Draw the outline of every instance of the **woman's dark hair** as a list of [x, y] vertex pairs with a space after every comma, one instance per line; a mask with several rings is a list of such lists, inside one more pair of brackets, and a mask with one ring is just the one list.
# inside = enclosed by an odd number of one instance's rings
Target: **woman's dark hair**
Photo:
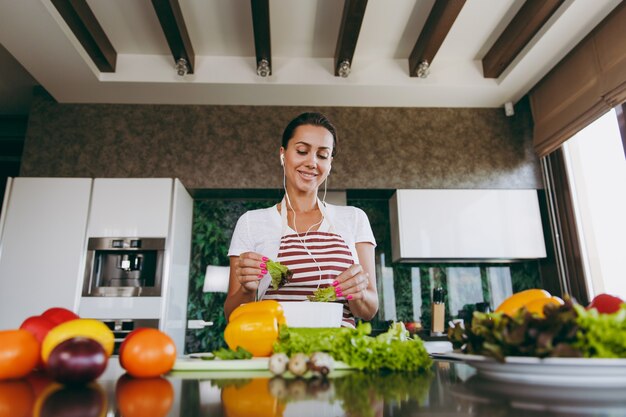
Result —
[[333, 147], [331, 155], [335, 156], [337, 149], [337, 135], [335, 127], [325, 115], [315, 112], [307, 112], [301, 114], [292, 120], [286, 127], [283, 133], [282, 140], [282, 146], [286, 149], [289, 141], [293, 136], [296, 129], [300, 126], [307, 125], [323, 127], [331, 133], [333, 137]]

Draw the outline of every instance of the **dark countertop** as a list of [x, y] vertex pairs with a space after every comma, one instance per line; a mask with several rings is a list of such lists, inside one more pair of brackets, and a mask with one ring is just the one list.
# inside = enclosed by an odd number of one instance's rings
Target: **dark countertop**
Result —
[[540, 387], [492, 382], [477, 376], [471, 367], [463, 363], [436, 359], [429, 375], [412, 375], [392, 373], [376, 375], [353, 371], [334, 371], [329, 379], [284, 379], [270, 376], [269, 372], [176, 372], [157, 379], [133, 379], [123, 375], [116, 359], [112, 358], [105, 374], [89, 386], [81, 388], [64, 388], [34, 375], [20, 381], [0, 381], [0, 411], [7, 411], [1, 415], [47, 417], [84, 416], [138, 417], [142, 416], [199, 417], [229, 416], [361, 416], [365, 417], [426, 415], [449, 416], [477, 416], [626, 415], [626, 402], [622, 388], [611, 389]]

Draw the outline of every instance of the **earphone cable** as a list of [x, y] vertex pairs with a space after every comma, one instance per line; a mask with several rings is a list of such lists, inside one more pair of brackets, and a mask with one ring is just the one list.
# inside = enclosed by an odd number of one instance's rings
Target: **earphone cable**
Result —
[[[283, 185], [284, 187], [286, 200], [293, 213], [293, 229], [296, 233], [297, 238], [302, 244], [304, 248], [314, 262], [320, 273], [317, 285], [316, 290], [320, 288], [323, 273], [317, 261], [305, 243], [297, 229], [296, 222], [296, 212], [291, 204], [290, 200], [286, 186], [286, 175], [284, 172], [283, 179]], [[313, 227], [319, 225], [323, 222], [324, 218], [323, 213], [320, 221], [314, 224], [306, 231], [304, 235], [304, 240]], [[323, 203], [325, 207], [325, 199], [326, 191], [323, 198], [324, 199]]]

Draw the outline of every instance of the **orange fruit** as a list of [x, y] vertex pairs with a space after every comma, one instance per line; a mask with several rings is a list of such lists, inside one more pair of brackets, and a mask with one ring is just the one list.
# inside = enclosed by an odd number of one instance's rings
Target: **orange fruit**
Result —
[[23, 377], [30, 373], [35, 367], [39, 360], [40, 345], [34, 335], [28, 331], [23, 329], [11, 330], [0, 331], [0, 380], [9, 379], [18, 379]]
[[159, 376], [168, 372], [172, 369], [176, 359], [176, 348], [174, 342], [168, 335], [156, 329], [146, 328], [141, 328], [129, 333], [120, 350], [119, 357], [120, 364], [130, 375], [140, 378], [150, 378]]
[[128, 375], [124, 375], [118, 379], [116, 386], [116, 402], [121, 415], [125, 417], [160, 417], [165, 416], [169, 413], [174, 401], [174, 391], [170, 382], [162, 377], [135, 379]]
[[0, 381], [0, 417], [31, 417], [35, 400], [35, 396], [30, 386], [26, 381], [20, 380], [15, 380], [13, 381]]

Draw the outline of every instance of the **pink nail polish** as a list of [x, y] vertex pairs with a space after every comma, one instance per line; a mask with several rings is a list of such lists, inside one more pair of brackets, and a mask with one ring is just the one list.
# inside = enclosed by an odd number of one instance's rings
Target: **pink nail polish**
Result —
[[268, 270], [267, 272], [267, 269], [262, 269], [261, 272], [263, 275], [267, 274]]
[[262, 279], [264, 275], [263, 274], [259, 274], [258, 277], [260, 279]]
[[262, 260], [264, 262], [266, 262], [270, 259], [268, 258], [264, 256], [263, 255]]
[[332, 284], [332, 285], [336, 287], [339, 283], [336, 279]]
[[341, 288], [337, 287], [336, 286], [335, 291], [337, 296], [342, 296], [342, 292]]
[[262, 262], [264, 263], [260, 263], [260, 267], [261, 269], [265, 269], [266, 267], [266, 263]]
[[346, 298], [349, 300], [350, 300], [354, 297], [352, 295], [348, 295]]

